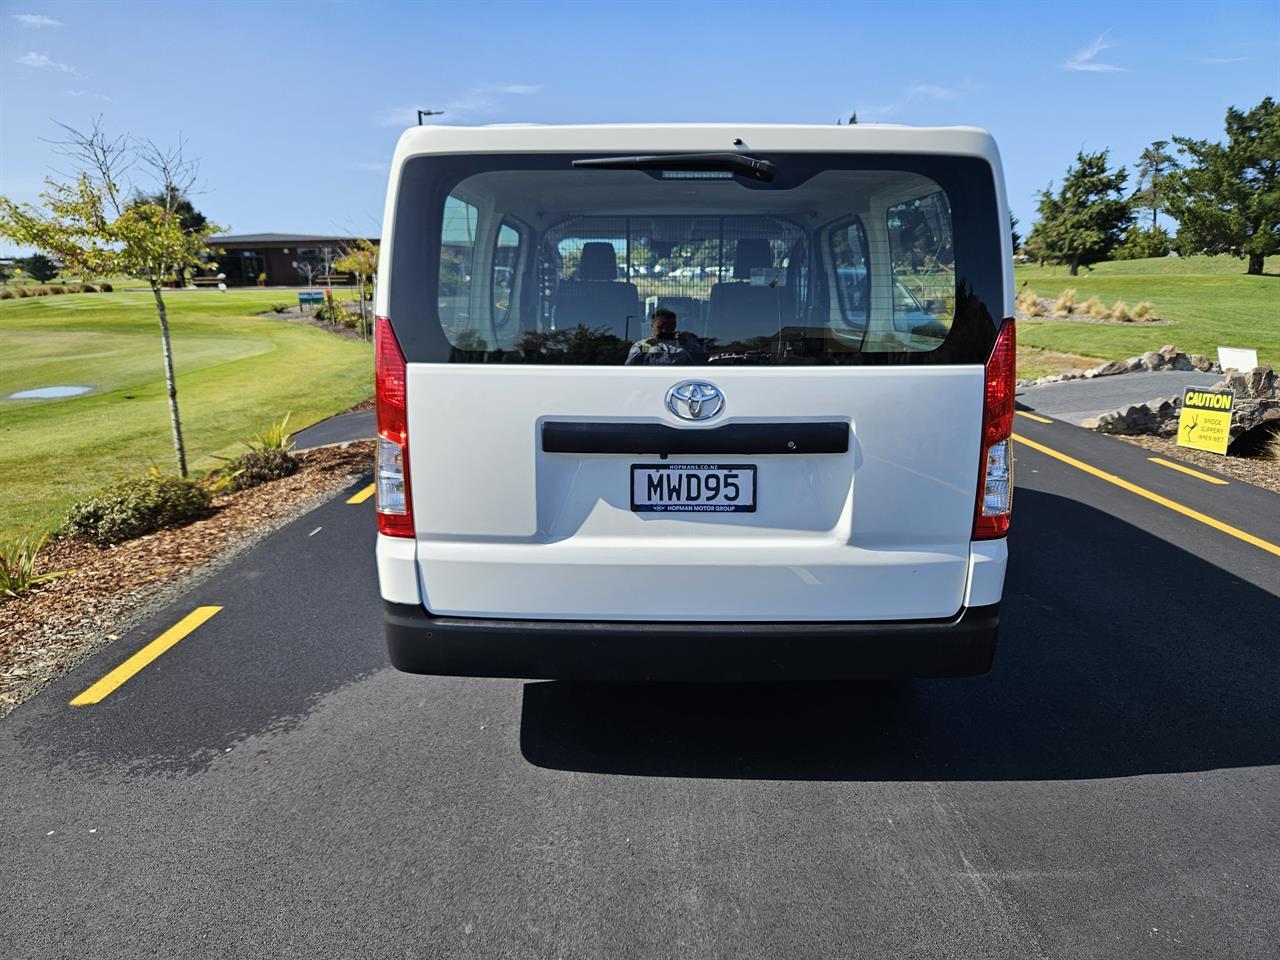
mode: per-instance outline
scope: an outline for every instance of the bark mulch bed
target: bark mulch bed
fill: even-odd
[[[1228,477],[1280,493],[1280,460],[1270,460],[1261,458],[1222,456],[1208,452],[1180,446],[1173,439],[1150,436],[1118,436],[1117,438],[1149,450],[1164,458],[1181,462],[1190,466],[1208,469]]]
[[[123,634],[271,533],[315,507],[372,466],[373,441],[362,441],[299,452],[300,468],[297,474],[253,488],[216,497],[211,516],[107,548],[63,539],[51,541],[41,555],[40,570],[71,570],[75,572],[40,586],[19,598],[0,603],[0,718],[46,684]]]
[[[358,330],[338,324],[330,324],[315,317],[311,308],[304,309],[296,305],[292,305],[283,310],[270,310],[260,315],[268,318],[309,325],[347,339],[367,340],[370,338],[362,336]],[[335,295],[335,302],[349,313],[354,315],[359,313],[359,302],[354,300],[338,300]],[[370,326],[372,326],[373,306],[370,302],[365,304]]]

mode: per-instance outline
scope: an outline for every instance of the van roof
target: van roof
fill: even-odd
[[[972,126],[918,127],[894,124],[829,125],[717,123],[713,124],[608,124],[584,125],[499,124],[484,126],[427,125],[408,128],[402,135],[396,148],[396,162],[422,154],[481,153],[526,153],[572,151],[630,152],[705,152],[737,150],[753,152],[827,152],[916,153],[983,157],[999,169],[999,153],[989,132]]]

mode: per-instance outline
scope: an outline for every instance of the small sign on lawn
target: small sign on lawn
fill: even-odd
[[[1189,387],[1185,391],[1180,415],[1177,442],[1180,445],[1225,455],[1229,441],[1234,394],[1231,390],[1213,390]]]
[[[1258,358],[1256,349],[1246,348],[1238,348],[1219,346],[1218,351],[1219,364],[1223,370],[1234,369],[1241,371],[1252,370],[1258,366]]]

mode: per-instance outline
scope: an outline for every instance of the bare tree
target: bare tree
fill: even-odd
[[[321,274],[322,268],[321,264],[311,259],[301,259],[293,262],[293,266],[306,281],[308,293],[312,292],[315,277]]]
[[[358,239],[353,246],[347,248],[343,257],[333,265],[338,269],[356,275],[359,291],[360,327],[362,336],[367,336],[369,326],[365,294],[366,284],[372,282],[377,273],[378,255],[378,246],[366,239]]]

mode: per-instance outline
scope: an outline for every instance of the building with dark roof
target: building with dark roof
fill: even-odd
[[[219,268],[207,272],[210,278],[217,276],[229,286],[261,284],[272,286],[293,286],[307,284],[306,270],[299,270],[299,264],[309,263],[314,266],[314,277],[324,276],[332,261],[340,257],[361,238],[376,243],[377,237],[362,238],[342,236],[271,233],[213,236],[208,241],[211,248],[219,252],[214,256]]]

